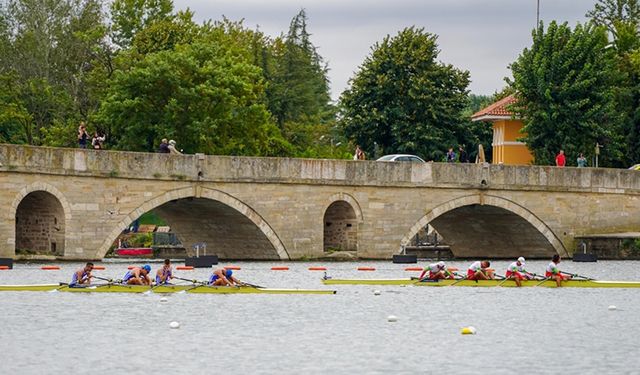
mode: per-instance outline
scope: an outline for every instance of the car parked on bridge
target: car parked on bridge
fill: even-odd
[[[392,154],[390,155],[386,155],[381,157],[376,160],[379,161],[387,161],[408,162],[418,162],[425,163],[425,161],[419,157],[414,155],[404,154]]]

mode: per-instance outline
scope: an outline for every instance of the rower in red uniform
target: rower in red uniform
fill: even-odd
[[[493,273],[489,270],[490,262],[486,260],[481,261],[477,261],[471,264],[468,269],[467,274],[467,279],[472,280],[484,280],[493,279]]]
[[[453,279],[454,275],[449,271],[448,271],[444,262],[442,261],[436,263],[430,264],[427,267],[426,266],[418,279],[423,280],[424,276],[428,273],[427,279],[431,280],[435,280],[448,278]]]
[[[555,280],[557,284],[557,287],[560,287],[563,280],[570,280],[572,276],[568,275],[563,275],[561,271],[557,267],[561,260],[560,256],[557,254],[552,257],[552,262],[548,265],[545,273],[545,277],[549,279]]]
[[[528,273],[524,268],[525,262],[525,257],[519,257],[516,262],[511,263],[508,267],[505,275],[506,279],[513,279],[518,287],[521,287],[522,285],[521,281],[527,279],[531,278]]]

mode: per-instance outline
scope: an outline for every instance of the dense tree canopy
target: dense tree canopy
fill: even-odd
[[[573,30],[566,24],[551,22],[546,30],[542,24],[533,33],[533,46],[525,49],[511,67],[513,78],[511,84],[516,91],[518,101],[514,108],[524,121],[524,140],[533,153],[537,164],[552,164],[558,151],[563,149],[570,161],[576,159],[579,153],[589,155],[597,143],[604,144],[607,149],[603,156],[604,164],[612,165],[621,158],[620,128],[621,119],[615,105],[614,89],[618,81],[614,67],[614,52],[608,46],[607,34],[603,27],[577,25]]]
[[[387,36],[381,43],[377,43],[351,81],[351,87],[343,93],[341,101],[342,107],[342,119],[346,135],[370,153],[378,146],[385,153],[406,153],[417,154],[431,160],[441,161],[449,147],[455,147],[460,143],[465,121],[461,114],[467,103],[467,87],[469,83],[469,73],[437,61],[438,54],[437,37],[420,29],[411,27],[403,30],[393,37]]]

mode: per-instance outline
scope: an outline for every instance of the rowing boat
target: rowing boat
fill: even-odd
[[[382,285],[427,286],[438,287],[449,286],[472,287],[518,287],[513,280],[453,280],[449,279],[443,280],[428,280],[422,281],[415,279],[403,278],[405,279],[321,279],[325,285]],[[593,288],[640,288],[640,281],[607,281],[585,280],[571,279],[562,282],[562,287]],[[556,282],[552,280],[541,281],[537,280],[525,280],[521,282],[523,287],[557,287]]]
[[[52,291],[82,293],[142,293],[149,292],[162,294],[167,293],[175,293],[180,292],[210,294],[335,294],[336,290],[310,289],[290,289],[262,288],[247,286],[232,287],[226,286],[186,285],[165,285],[153,287],[138,285],[105,284],[83,287],[70,287],[66,285],[52,284],[37,284],[35,285],[0,285],[0,291]]]

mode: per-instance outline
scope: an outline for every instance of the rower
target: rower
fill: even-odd
[[[546,279],[551,279],[556,281],[557,287],[560,287],[563,280],[567,280],[571,279],[571,275],[563,275],[561,271],[557,267],[561,260],[560,255],[556,254],[552,257],[552,260],[547,267],[545,274]]]
[[[519,257],[516,262],[511,263],[508,267],[505,276],[506,279],[513,279],[518,287],[522,286],[521,280],[530,279],[531,277],[524,267],[525,265],[525,257]]]
[[[76,270],[72,276],[72,280],[69,284],[69,287],[75,287],[81,285],[89,285],[92,277],[91,272],[93,270],[94,264],[89,262],[82,268]]]
[[[168,284],[171,279],[173,276],[172,271],[173,273],[172,265],[171,267],[170,259],[166,259],[165,258],[163,267],[159,269],[158,270],[156,274],[155,281],[156,285],[164,284]]]
[[[430,264],[427,267],[426,266],[418,279],[423,280],[428,271],[428,277],[425,279],[431,280],[435,280],[448,278],[453,279],[454,277],[452,273],[448,271],[444,262],[442,261],[436,263]]]
[[[150,273],[151,269],[150,265],[145,265],[141,267],[135,267],[127,272],[123,278],[122,282],[125,284],[134,285],[151,285],[151,280],[148,274]]]
[[[482,261],[477,261],[471,264],[468,269],[467,274],[467,279],[472,280],[484,280],[493,279],[493,272],[489,269],[490,265],[490,261],[484,260]]]
[[[218,286],[230,286],[239,285],[240,281],[233,277],[233,271],[230,269],[218,268],[213,271],[211,276],[208,282],[209,285]]]

